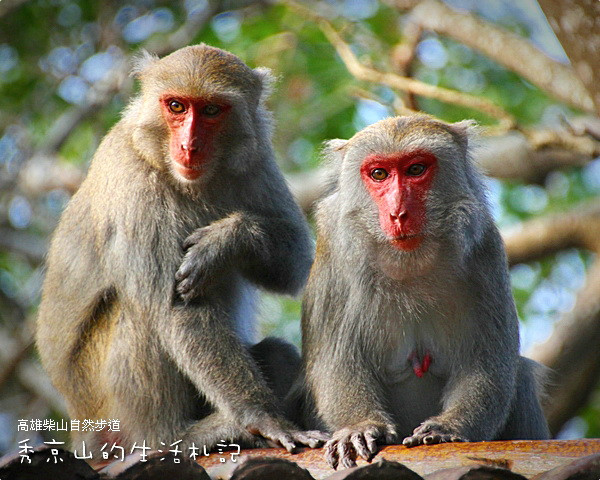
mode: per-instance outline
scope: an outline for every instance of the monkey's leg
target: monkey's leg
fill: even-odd
[[[280,401],[283,401],[299,374],[301,362],[300,356],[295,347],[283,340],[273,337],[268,337],[249,348],[249,352],[260,369],[268,385]]]
[[[299,375],[301,364],[300,355],[295,347],[281,339],[273,337],[268,337],[248,349],[261,371],[269,387],[276,396],[280,403],[283,402]],[[319,431],[314,430],[303,432],[299,431],[294,434],[294,438],[298,441],[313,448],[317,447],[330,438],[329,434]],[[288,420],[293,420],[286,415]]]
[[[193,304],[184,306],[177,305],[164,318],[160,328],[161,342],[174,362],[183,373],[217,410],[223,412],[231,422],[236,422],[238,426],[283,446],[290,451],[294,450],[298,442],[311,446],[320,444],[324,440],[323,435],[317,435],[313,432],[302,432],[284,417],[273,393],[269,388],[258,367],[249,353],[243,346],[224,318],[229,307],[223,304],[231,294],[224,290],[211,297],[204,297]]]
[[[513,362],[505,362],[504,369],[497,369],[498,365],[502,365],[501,360],[492,357],[488,353],[488,358],[480,355],[480,363],[467,372],[461,372],[450,380],[445,392],[443,412],[426,420],[414,430],[412,435],[403,440],[404,446],[411,447],[423,444],[427,445],[448,442],[477,441],[491,440],[496,437],[508,417],[511,399],[510,392],[514,392],[518,359]]]
[[[501,440],[522,439],[540,440],[550,438],[548,427],[540,403],[540,394],[544,380],[544,367],[529,359],[520,356],[516,394],[513,400],[509,417],[505,426],[497,439]]]
[[[384,393],[381,385],[374,377],[369,367],[359,362],[360,355],[350,357],[356,360],[351,364],[342,363],[333,359],[323,359],[326,367],[311,373],[310,378],[313,391],[319,392],[319,397],[315,398],[320,415],[328,426],[335,430],[331,439],[325,445],[325,455],[328,462],[334,469],[340,464],[347,468],[355,466],[357,457],[361,457],[368,461],[372,460],[379,448],[380,443],[389,444],[395,441],[397,433],[393,420],[384,407]]]

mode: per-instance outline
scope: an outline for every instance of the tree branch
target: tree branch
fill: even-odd
[[[570,60],[574,71],[592,95],[596,113],[600,113],[600,59],[598,52],[600,45],[600,29],[596,20],[600,17],[600,2],[593,0],[572,0],[568,2],[557,0],[539,0],[539,3],[553,30]],[[571,88],[579,89],[578,84],[572,84]],[[569,88],[569,83],[564,85]]]
[[[572,68],[554,61],[522,37],[507,31],[468,13],[459,13],[437,0],[422,0],[410,13],[410,20],[423,28],[452,38],[480,52],[521,76],[559,100],[587,112],[595,112],[594,103],[589,93]],[[403,0],[388,0],[387,3],[403,9],[407,6]],[[546,0],[550,3],[561,4],[550,0]],[[587,40],[584,44],[592,45]],[[593,0],[587,1],[592,4]]]
[[[85,119],[97,112],[111,100],[116,92],[126,92],[126,97],[130,95],[133,85],[129,73],[131,66],[129,60],[122,60],[104,77],[108,80],[95,84],[90,90],[85,104],[68,109],[56,120],[53,126],[44,138],[44,142],[33,156],[47,157],[56,153],[62,146],[76,127]],[[212,1],[204,11],[189,18],[183,26],[160,42],[152,38],[143,46],[139,48],[137,54],[144,49],[160,56],[167,54],[190,43],[199,30],[205,27],[212,17],[224,8],[222,1]],[[246,1],[244,6],[257,2],[255,1]],[[130,56],[134,57],[136,53]]]
[[[391,73],[382,72],[364,65],[358,60],[350,47],[333,27],[329,21],[301,5],[291,0],[286,0],[284,3],[305,17],[317,23],[329,41],[334,47],[351,74],[359,80],[387,86],[391,88],[404,91],[449,103],[459,105],[480,111],[495,118],[499,119],[499,127],[506,130],[512,128],[515,124],[514,118],[507,112],[489,100],[448,89],[427,84],[414,79]]]
[[[18,7],[22,4],[26,2],[28,0],[3,0],[5,1],[0,1],[0,18],[8,14],[14,9]]]

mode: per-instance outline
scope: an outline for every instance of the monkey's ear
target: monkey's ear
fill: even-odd
[[[330,195],[337,190],[339,183],[339,179],[345,154],[346,146],[349,140],[337,139],[334,139],[324,142],[321,152],[323,160],[323,169],[321,179],[323,183],[323,198]]]
[[[458,132],[462,132],[464,134],[468,135],[473,134],[477,134],[480,129],[478,124],[475,120],[471,119],[466,119],[468,120],[463,120],[459,122],[452,123],[451,125],[454,130]]]
[[[330,157],[335,156],[343,156],[345,148],[349,140],[337,139],[332,139],[324,142],[322,151],[324,156]]]
[[[461,145],[466,150],[468,147],[471,140],[479,136],[480,128],[475,120],[465,120],[450,124],[451,129],[455,134]]]
[[[262,87],[261,92],[261,99],[264,100],[269,97],[272,92],[274,82],[276,81],[276,77],[275,77],[270,69],[266,67],[258,67],[254,69],[253,68],[253,72],[260,82]]]
[[[143,50],[133,58],[133,66],[130,75],[139,78],[140,74],[150,66],[159,60],[159,57],[146,51],[147,50]]]
[[[325,167],[329,170],[340,171],[344,156],[348,140],[338,139],[334,139],[324,142],[321,152],[324,159]]]

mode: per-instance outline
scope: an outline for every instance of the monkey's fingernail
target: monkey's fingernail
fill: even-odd
[[[295,453],[296,449],[297,448],[295,443],[288,440],[281,440],[282,446],[290,453]]]
[[[419,445],[419,441],[417,439],[413,438],[408,438],[410,439],[405,440],[404,445],[408,447],[409,448],[415,447],[415,446]]]

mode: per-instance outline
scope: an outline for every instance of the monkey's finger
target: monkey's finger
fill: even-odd
[[[297,442],[310,447],[311,448],[316,448],[322,445],[325,442],[321,439],[315,438],[302,432],[298,432],[293,435],[293,440]]]
[[[182,249],[187,250],[198,243],[206,234],[208,230],[208,227],[204,227],[196,230],[185,239],[182,244]]]
[[[255,436],[251,443],[253,449],[254,448],[275,448],[279,447],[279,445],[272,441],[261,437]]]
[[[192,287],[192,283],[189,279],[185,278],[182,280],[178,281],[176,288],[177,293],[183,296],[184,295],[188,293],[191,289]]]
[[[378,451],[377,437],[371,432],[367,432],[365,435],[365,438],[369,452],[373,455],[375,455]]]
[[[337,448],[337,441],[331,440],[326,444],[325,449],[326,450],[325,454],[325,458],[328,464],[336,471],[339,463]]]
[[[305,431],[304,434],[308,435],[321,441],[326,442],[330,440],[331,439],[331,435],[330,433],[318,430],[308,430],[310,431]]]
[[[370,462],[374,456],[374,453],[367,447],[367,443],[365,437],[362,433],[357,432],[352,434],[351,438],[352,446],[356,452],[357,456],[361,457],[367,461]]]
[[[331,439],[331,435],[329,433],[316,430],[307,431],[295,432],[293,435],[294,440],[310,447],[311,448],[316,448],[322,445]]]
[[[204,290],[208,280],[203,271],[197,270],[192,272],[186,277],[181,280],[177,283],[176,290],[183,300],[187,302],[195,298],[202,296],[205,292]]]
[[[407,437],[402,441],[403,445],[409,448],[419,445],[420,443],[419,439],[415,436],[410,436],[412,437]]]
[[[184,264],[182,264],[178,270],[175,275],[175,280],[179,282],[180,281],[184,279],[189,275],[191,271],[191,267],[189,266],[184,262]]]
[[[317,448],[321,446],[322,444],[322,442],[318,440],[314,439],[308,439],[306,440],[299,443],[301,443],[311,448]]]
[[[182,245],[183,250],[186,251],[188,250],[195,245],[196,245],[198,240],[197,241],[196,237],[191,236],[184,240],[184,241]]]
[[[195,286],[193,282],[188,279],[186,279],[179,284],[176,289],[177,292],[184,301],[188,303],[192,300],[201,296],[203,292],[199,286]]]
[[[275,440],[282,446],[290,453],[295,453],[297,447],[291,435],[287,434],[280,434]]]
[[[452,434],[443,434],[440,439],[440,443],[459,442],[463,442],[464,440],[462,438]]]
[[[443,441],[443,436],[439,434],[433,433],[435,434],[430,434],[424,437],[423,440],[423,444],[428,445],[436,444],[444,442]]]
[[[338,457],[341,461],[344,468],[350,468],[356,466],[355,456],[355,452],[351,446],[350,439],[346,438],[345,441],[338,442]]]

